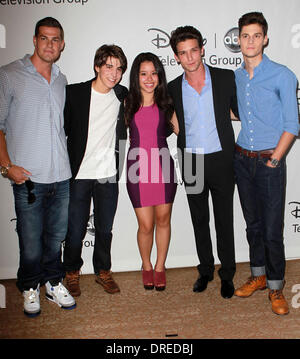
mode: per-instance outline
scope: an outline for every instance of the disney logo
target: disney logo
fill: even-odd
[[[156,28],[151,28],[147,30],[150,31],[156,31],[157,33],[155,38],[151,41],[153,45],[157,47],[158,48],[165,48],[169,46],[170,44],[170,36],[164,31],[160,29]]]
[[[161,48],[165,48],[169,46],[170,46],[170,35],[166,32],[163,30],[156,28],[150,28],[146,31],[154,31],[156,32],[156,36],[155,38],[151,40],[151,42],[157,49]],[[207,43],[207,39],[204,38],[203,41],[203,46]]]
[[[296,205],[294,210],[291,211],[291,214],[296,218],[300,218],[300,202],[292,201],[294,202],[290,202],[287,204],[291,205],[289,204],[294,204]]]

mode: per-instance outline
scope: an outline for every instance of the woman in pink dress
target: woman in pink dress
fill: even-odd
[[[172,133],[171,119],[174,111],[172,102],[167,92],[166,78],[163,66],[158,57],[151,53],[141,53],[135,59],[131,68],[129,92],[125,105],[125,120],[130,132],[130,146],[127,158],[127,190],[136,214],[138,223],[137,241],[142,261],[142,276],[145,289],[151,289],[164,290],[166,285],[165,263],[169,246],[171,230],[170,222],[172,207],[177,187],[174,169],[174,164],[169,152],[166,137]],[[157,255],[154,271],[151,262],[151,253],[153,245],[154,229]]]

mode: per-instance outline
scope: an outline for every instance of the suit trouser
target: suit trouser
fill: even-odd
[[[118,182],[111,183],[109,182],[101,183],[97,180],[91,179],[79,179],[71,182],[70,187],[70,196],[69,213],[68,230],[65,242],[64,255],[64,264],[66,271],[79,270],[83,263],[81,256],[83,241],[87,231],[87,225],[89,220],[90,214],[91,199],[93,199],[94,211],[95,241],[93,255],[93,263],[94,271],[97,275],[100,270],[109,270],[111,267],[111,254],[112,228],[117,206],[118,196]]]
[[[198,171],[197,176],[203,175],[203,191],[199,193],[188,194],[188,186],[186,183],[187,196],[194,230],[197,252],[200,263],[198,269],[200,275],[208,275],[212,280],[214,271],[214,260],[210,230],[210,224],[209,193],[211,194],[215,224],[217,252],[221,265],[219,272],[220,278],[226,280],[232,280],[236,270],[234,242],[233,215],[234,174],[233,169],[233,157],[222,151],[204,155],[204,171]],[[194,159],[201,155],[191,154]]]

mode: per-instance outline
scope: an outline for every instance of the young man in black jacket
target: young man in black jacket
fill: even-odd
[[[121,48],[115,45],[103,45],[95,52],[94,64],[95,78],[89,81],[67,86],[66,91],[66,101],[64,113],[65,119],[65,128],[72,175],[70,187],[70,198],[68,231],[65,242],[64,255],[64,263],[66,271],[66,281],[69,292],[78,297],[81,293],[79,285],[79,272],[83,262],[81,255],[83,240],[86,234],[87,226],[90,214],[91,199],[93,198],[95,234],[95,239],[93,257],[93,265],[97,283],[101,284],[107,292],[112,294],[121,291],[111,275],[111,256],[112,226],[117,206],[119,170],[124,162],[119,163],[119,158],[124,158],[122,151],[119,147],[119,140],[126,139],[126,130],[123,118],[123,102],[128,90],[119,83],[127,67],[127,60]]]
[[[234,134],[231,122],[230,109],[237,115],[236,87],[233,71],[229,70],[210,67],[203,63],[204,48],[201,33],[192,26],[184,26],[176,29],[172,33],[170,42],[177,61],[182,67],[185,72],[168,84],[170,94],[173,99],[179,129],[177,145],[181,156],[181,173],[185,185],[195,236],[197,252],[200,264],[198,265],[199,277],[194,285],[193,292],[201,292],[205,290],[209,281],[213,280],[214,270],[214,261],[209,224],[210,213],[208,197],[210,192],[212,197],[217,243],[218,256],[221,263],[219,274],[221,281],[221,295],[225,298],[231,298],[234,292],[233,277],[236,269],[234,247],[233,214],[234,173],[233,168]],[[192,164],[192,168],[188,169],[188,164]],[[193,178],[196,183],[190,183]]]

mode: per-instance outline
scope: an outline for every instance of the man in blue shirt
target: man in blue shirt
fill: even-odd
[[[237,140],[234,165],[237,184],[242,208],[247,228],[247,238],[250,249],[250,258],[251,276],[246,283],[235,291],[235,295],[242,297],[249,297],[255,290],[269,288],[269,298],[272,304],[272,311],[280,315],[289,313],[288,305],[283,295],[282,290],[284,285],[285,261],[283,238],[283,225],[286,167],[285,156],[299,130],[297,101],[296,96],[297,80],[294,74],[286,67],[271,61],[263,52],[264,48],[268,44],[267,30],[268,26],[263,14],[256,12],[244,14],[239,20],[239,41],[244,60],[242,67],[235,71],[236,79],[239,114],[241,122],[241,130]]]
[[[24,313],[30,316],[37,316],[40,312],[39,287],[45,283],[46,289],[46,297],[63,308],[70,309],[75,307],[75,301],[62,284],[64,273],[61,257],[61,246],[67,232],[69,195],[69,180],[71,173],[67,150],[63,114],[65,95],[66,78],[54,63],[59,57],[64,47],[63,29],[56,19],[48,17],[39,21],[36,25],[34,38],[34,53],[0,68],[0,167],[2,176],[10,180],[13,187],[20,251],[20,261],[17,279],[17,286],[24,296]]]
[[[200,262],[198,266],[199,276],[193,287],[193,292],[201,292],[205,290],[209,281],[213,280],[214,272],[214,260],[209,221],[210,221],[209,194],[212,198],[216,234],[217,250],[221,265],[219,272],[221,280],[221,295],[225,298],[231,298],[234,292],[233,279],[236,267],[235,262],[233,220],[233,203],[234,183],[233,160],[235,140],[230,115],[231,108],[237,114],[236,88],[233,71],[229,70],[210,67],[203,63],[204,47],[201,33],[192,26],[184,26],[176,29],[172,33],[170,42],[177,61],[182,67],[185,72],[168,84],[169,91],[173,100],[178,123],[174,125],[175,133],[178,133],[178,146],[182,177],[184,182],[194,230],[198,257]]]

